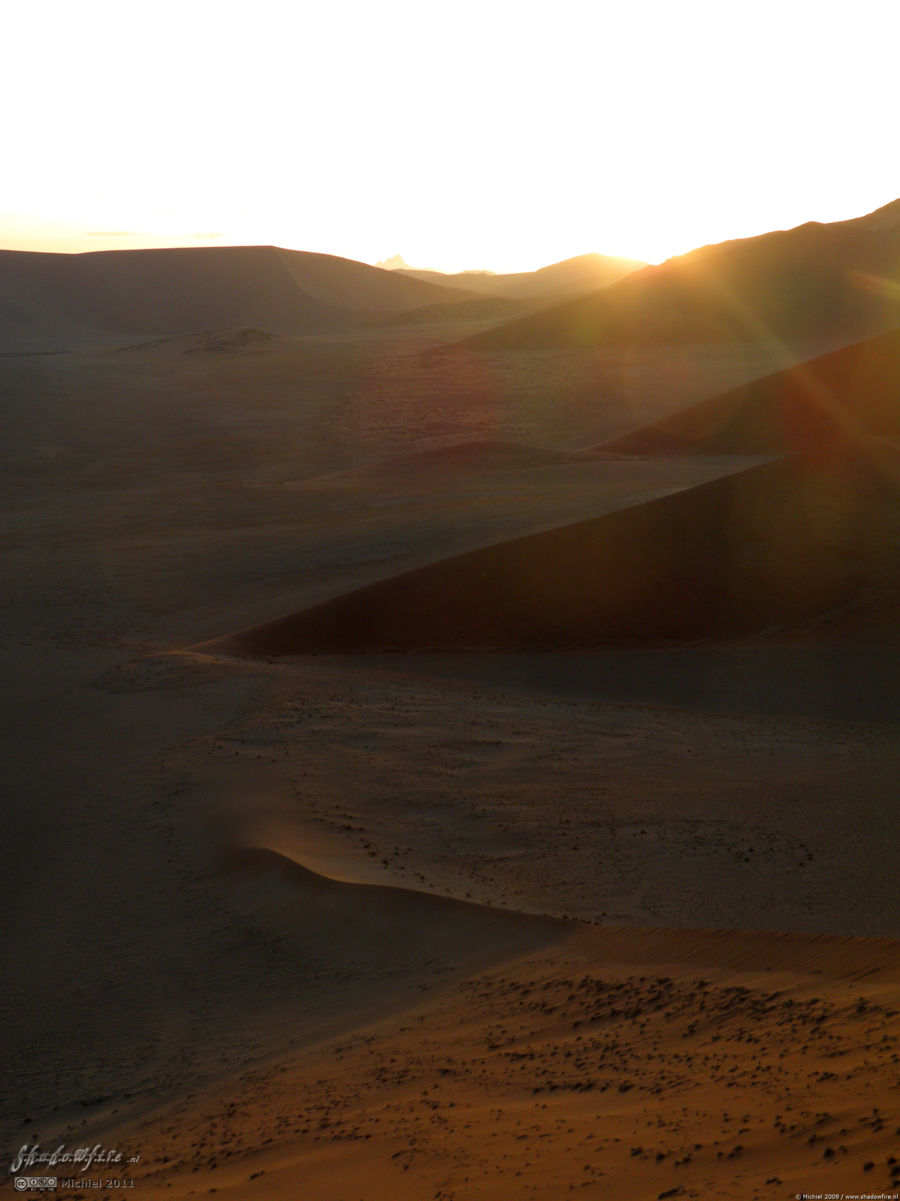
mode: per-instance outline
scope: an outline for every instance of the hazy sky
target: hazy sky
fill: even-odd
[[[545,1],[457,0],[450,6],[400,0],[314,3],[141,0],[10,0],[3,15],[1,247],[68,250],[183,244],[272,243],[375,262],[397,253],[418,267],[524,270],[591,250],[657,260],[704,243],[798,224],[857,216],[900,196],[896,46],[897,2],[777,0]]]

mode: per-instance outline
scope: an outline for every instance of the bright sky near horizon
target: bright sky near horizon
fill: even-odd
[[[402,0],[337,0],[330,4],[173,0],[31,0],[4,11],[5,60],[0,89],[5,114],[0,248],[70,251],[163,245],[269,243],[374,262],[399,253],[412,265],[442,269],[528,270],[590,250],[657,261],[698,245],[800,224],[859,216],[900,196],[900,163],[896,151],[896,0],[723,2],[719,0],[555,0],[459,0],[449,7]]]

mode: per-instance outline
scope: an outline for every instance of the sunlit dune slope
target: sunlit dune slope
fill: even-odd
[[[807,449],[822,443],[861,435],[900,436],[900,330],[895,330],[753,381],[601,445],[603,451],[630,454],[780,454]]]
[[[807,622],[849,606],[864,623],[868,615],[889,613],[900,575],[900,452],[891,444],[871,440],[864,444],[774,461],[633,508],[467,553],[379,582],[279,620],[203,645],[211,651],[268,655],[378,650],[567,648],[618,640],[688,639],[740,635]]]
[[[181,334],[223,327],[257,327],[277,333],[300,334],[342,329],[364,320],[469,296],[467,292],[448,293],[448,289],[334,256],[284,250],[270,246],[233,246],[95,252],[75,255],[0,251],[0,334],[26,336],[73,336],[80,333]]]
[[[867,216],[833,224],[808,223],[793,229],[704,247],[633,274],[601,291],[471,336],[464,345],[487,348],[556,346],[655,345],[713,341],[756,341],[780,338],[829,337],[846,340],[900,325],[900,199]]]

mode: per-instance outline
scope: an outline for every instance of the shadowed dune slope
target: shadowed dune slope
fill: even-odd
[[[450,301],[461,302],[477,298],[472,290],[461,285],[450,292],[426,281],[405,278],[397,273],[378,269],[367,264],[330,255],[280,249],[276,251],[301,290],[320,302],[351,311],[374,313],[407,312],[413,307]]]
[[[282,619],[203,645],[205,651],[269,655],[377,650],[569,648],[617,640],[661,640],[743,635],[815,620],[840,608],[852,608],[860,620],[891,620],[900,567],[900,453],[894,445],[871,440],[865,444],[774,461],[634,508],[467,553],[376,583]]]
[[[891,437],[900,435],[900,330],[895,330],[753,381],[596,447],[605,452],[631,454],[781,454],[804,450],[826,442],[867,435]]]
[[[704,247],[630,275],[610,287],[559,306],[473,335],[462,344],[481,348],[618,345],[657,345],[717,341],[737,342],[809,337],[848,340],[900,325],[900,199],[864,217],[833,224],[808,223],[793,229]]]
[[[367,318],[399,312],[452,299],[447,289],[333,256],[285,250],[269,246],[231,246],[93,252],[73,255],[0,250],[0,333],[24,336],[73,336],[80,333],[181,334],[219,327],[257,327],[277,333],[304,334],[345,328]],[[453,298],[464,300],[471,294],[460,290]]]

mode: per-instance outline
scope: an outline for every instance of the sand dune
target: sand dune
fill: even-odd
[[[0,251],[0,333],[7,338],[96,334],[188,334],[212,328],[247,327],[296,334],[341,329],[375,317],[449,300],[447,289],[334,256],[288,251],[267,245],[97,252],[71,255]],[[455,299],[463,300],[472,294],[460,290]]]
[[[375,947],[384,959],[385,938],[402,941],[402,958],[458,955],[462,949],[479,957],[513,956],[517,946],[535,948],[543,941],[558,941],[570,928],[567,922],[554,918],[542,918],[428,893],[422,890],[349,880],[334,880],[307,867],[289,851],[273,846],[247,846],[231,850],[226,862],[229,872],[269,881],[273,892],[283,904],[282,917],[292,923],[306,946],[320,940],[327,942],[334,957],[344,960],[360,956],[366,946]]]
[[[863,613],[890,603],[900,570],[900,489],[897,447],[875,440],[836,452],[821,451],[764,464],[634,508],[468,553],[369,586],[301,612],[209,644],[208,650],[264,655],[369,650],[557,648],[584,646],[610,640],[680,639],[743,635],[812,621],[847,607]]]
[[[608,286],[628,274],[645,266],[641,261],[597,254],[586,254],[562,261],[531,272],[504,274],[473,271],[451,274],[402,267],[398,273],[440,285],[466,289],[488,296],[527,300],[577,295]]]
[[[900,436],[900,330],[895,330],[756,380],[596,447],[603,452],[629,454],[780,454],[804,450],[825,442],[868,435]]]
[[[833,224],[808,223],[794,229],[705,247],[628,276],[603,291],[471,336],[463,345],[474,348],[622,345],[661,345],[711,341],[740,342],[827,336],[846,341],[900,325],[900,295],[897,291],[897,263],[900,256],[900,200],[867,216]]]
[[[423,304],[474,299],[473,290],[460,286],[450,293],[424,281],[406,279],[402,274],[378,270],[366,264],[336,256],[279,249],[278,254],[291,276],[303,292],[319,302],[351,311],[374,314],[405,311]]]

